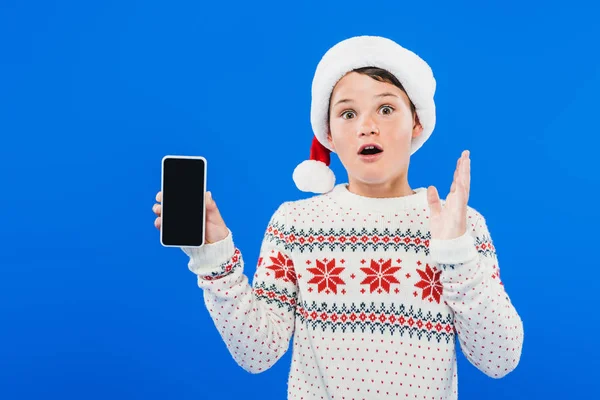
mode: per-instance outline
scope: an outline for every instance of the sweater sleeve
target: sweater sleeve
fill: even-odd
[[[273,366],[287,351],[294,327],[297,293],[296,278],[292,258],[288,249],[285,216],[285,202],[278,209],[271,218],[262,241],[258,263],[252,286],[244,272],[244,263],[241,252],[234,245],[231,232],[227,238],[220,242],[206,245],[200,248],[181,248],[190,258],[188,268],[197,275],[198,285],[203,291],[205,304],[232,357],[242,368],[251,373],[263,372]]]
[[[491,378],[501,378],[515,369],[520,360],[524,335],[522,321],[511,301],[500,278],[500,271],[496,252],[484,218],[481,214],[475,212],[473,229],[469,229],[463,236],[450,240],[432,240],[430,248],[432,258],[441,269],[440,279],[443,295],[447,305],[453,310],[455,327],[462,352],[471,364]]]

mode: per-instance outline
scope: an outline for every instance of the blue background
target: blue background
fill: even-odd
[[[525,343],[520,366],[503,380],[492,380],[459,357],[460,399],[583,398],[596,391],[599,353],[597,343],[598,260],[597,249],[599,215],[595,192],[598,185],[598,93],[600,89],[597,8],[579,1],[490,1],[316,2],[78,1],[0,1],[0,204],[2,212],[0,235],[0,399],[210,399],[214,398],[285,399],[290,352],[266,373],[251,376],[236,365],[214,327],[183,251],[161,247],[151,208],[160,185],[160,161],[164,154],[204,155],[209,161],[208,184],[248,263],[246,270],[251,277],[266,223],[279,203],[307,196],[295,189],[291,176],[294,167],[308,155],[312,134],[309,121],[310,86],[315,66],[328,47],[349,36],[371,34],[387,36],[416,51],[431,64],[438,81],[438,124],[429,142],[412,158],[409,179],[413,187],[435,184],[445,196],[461,149],[472,150],[472,192],[470,204],[485,215],[499,253],[504,283],[525,324]],[[340,182],[347,179],[336,156],[332,165]]]

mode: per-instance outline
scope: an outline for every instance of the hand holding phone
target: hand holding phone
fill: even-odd
[[[207,192],[205,197],[206,211],[206,217],[207,221],[205,225],[206,226],[205,243],[215,243],[226,238],[229,233],[229,231],[224,221],[210,192]],[[155,219],[154,224],[157,229],[161,230],[162,191],[159,191],[156,196],[157,203],[152,208],[157,217]]]
[[[215,243],[226,238],[229,231],[210,192],[206,192],[206,161],[203,157],[183,156],[164,156],[162,163],[162,190],[157,193],[156,198],[157,203],[153,205],[153,210],[157,217],[154,223],[155,227],[161,231],[161,245],[168,247],[199,247],[207,243]]]

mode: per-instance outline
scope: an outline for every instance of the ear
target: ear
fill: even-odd
[[[332,137],[331,132],[332,131],[328,130],[327,135],[327,140],[331,148],[335,151],[335,148]]]
[[[423,128],[420,122],[417,114],[415,114],[415,122],[413,127],[412,136],[413,139],[419,136],[420,136],[423,131]]]

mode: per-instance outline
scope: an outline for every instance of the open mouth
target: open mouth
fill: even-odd
[[[381,147],[379,145],[375,144],[369,144],[361,147],[358,154],[363,155],[373,155],[381,153],[383,151]]]

